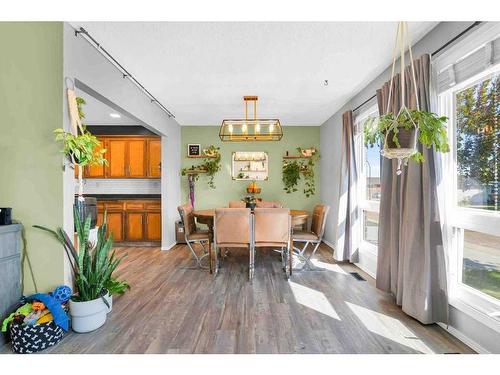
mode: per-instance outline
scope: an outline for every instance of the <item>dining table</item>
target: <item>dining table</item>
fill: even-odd
[[[194,210],[193,215],[196,219],[198,223],[206,225],[208,229],[209,237],[209,265],[210,273],[214,272],[213,260],[212,258],[213,232],[215,213],[215,209],[204,209],[200,210]],[[290,209],[292,231],[294,227],[302,226],[302,229],[306,229],[309,217],[309,212],[305,210]],[[290,269],[291,272],[291,266]]]

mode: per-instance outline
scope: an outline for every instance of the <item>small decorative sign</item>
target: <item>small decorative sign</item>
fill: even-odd
[[[201,156],[201,145],[199,144],[188,144],[188,155],[189,157],[194,156]]]

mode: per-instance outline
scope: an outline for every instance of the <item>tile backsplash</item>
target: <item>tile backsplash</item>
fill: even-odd
[[[161,179],[86,179],[84,182],[84,194],[161,194]],[[78,192],[78,182],[75,180],[75,192]]]

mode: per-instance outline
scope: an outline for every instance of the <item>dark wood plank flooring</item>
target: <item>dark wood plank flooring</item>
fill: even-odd
[[[473,353],[471,349],[436,325],[425,326],[404,314],[394,303],[392,297],[376,289],[371,278],[353,265],[332,262],[331,251],[326,245],[322,245],[315,260],[316,264],[327,269],[322,272],[296,272],[288,282],[284,279],[278,254],[268,249],[257,252],[255,277],[252,283],[247,282],[248,255],[244,250],[232,250],[216,279],[205,270],[185,269],[191,264],[189,251],[184,245],[178,245],[170,251],[161,251],[157,248],[120,248],[118,252],[127,252],[128,256],[119,269],[120,276],[130,282],[132,290],[114,300],[114,306],[105,325],[92,333],[84,334],[69,333],[59,345],[46,351],[46,353],[455,353]],[[359,272],[367,281],[357,281],[349,272]],[[5,346],[3,352],[10,350]]]

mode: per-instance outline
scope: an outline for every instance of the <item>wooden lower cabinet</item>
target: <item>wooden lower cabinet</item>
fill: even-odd
[[[123,216],[123,212],[113,212],[107,211],[107,227],[108,225],[107,235],[112,234],[114,242],[120,242],[124,240],[123,229],[123,223],[124,225]],[[104,218],[104,212],[99,212],[98,215],[97,225],[100,226],[102,225]]]
[[[126,240],[131,241],[139,241],[144,240],[144,213],[134,213],[126,212],[126,220],[125,224],[126,228]]]
[[[149,200],[134,199],[130,200],[113,200],[107,201],[99,200],[97,205],[98,211],[98,225],[102,225],[105,210],[107,212],[108,232],[113,234],[113,238],[115,242],[157,242],[161,241],[161,204],[159,200]]]
[[[161,241],[161,213],[149,212],[145,214],[146,218],[146,239],[150,241]]]

